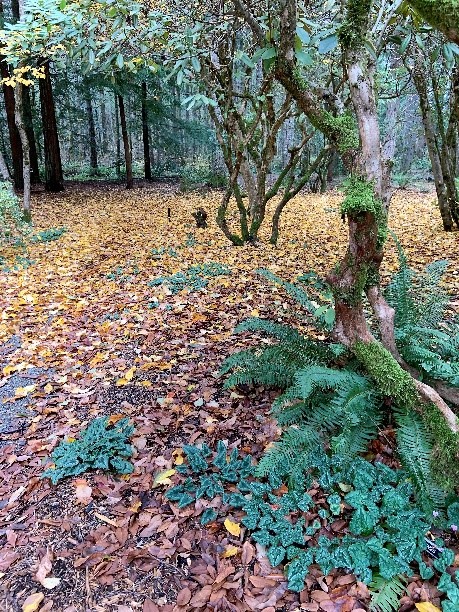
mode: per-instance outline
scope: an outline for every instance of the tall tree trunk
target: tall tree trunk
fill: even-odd
[[[39,80],[41,109],[44,143],[45,167],[45,189],[49,192],[59,192],[64,189],[63,182],[63,175],[58,134],[52,85],[49,67],[49,61],[45,61],[44,66],[45,78]]]
[[[33,184],[41,184],[40,176],[37,146],[33,124],[33,117],[32,106],[30,98],[30,91],[29,87],[23,87],[23,113],[26,132],[30,147],[31,182]]]
[[[23,172],[23,161],[21,140],[15,119],[15,103],[14,88],[3,84],[3,90],[8,129],[11,152],[13,175],[15,189],[20,190],[24,189]],[[9,78],[9,72],[6,64],[1,57],[0,60],[1,78]]]
[[[115,93],[115,110],[116,144],[116,159],[115,164],[116,170],[116,174],[118,178],[121,176],[121,156],[120,137],[119,112],[118,97]]]
[[[24,183],[23,192],[23,205],[24,217],[27,221],[31,222],[31,184],[30,161],[30,155],[29,144],[23,118],[23,105],[22,101],[23,87],[19,82],[15,87],[14,91],[15,107],[15,120],[19,135],[22,147],[23,159],[23,179]]]
[[[87,82],[86,84],[85,95],[85,99],[86,109],[88,121],[89,143],[90,149],[90,167],[92,175],[98,175],[98,167],[97,148],[96,133],[94,115],[91,97],[91,91]]]
[[[146,180],[152,180],[151,163],[149,133],[148,111],[147,102],[147,85],[144,80],[142,83],[142,94],[141,98],[142,102],[142,131],[143,141],[144,163],[144,175]]]
[[[418,94],[424,130],[428,152],[432,168],[440,213],[442,218],[444,230],[451,231],[453,227],[453,222],[446,184],[445,183],[441,158],[440,153],[441,148],[438,145],[435,127],[434,126],[429,103],[426,76],[426,66],[421,55],[420,49],[416,51],[415,63],[412,73],[413,81]]]
[[[129,140],[129,136],[127,126],[126,118],[124,101],[122,96],[118,93],[118,99],[119,113],[123,142],[125,158],[126,172],[126,188],[129,189],[133,188],[132,156],[131,151]]]

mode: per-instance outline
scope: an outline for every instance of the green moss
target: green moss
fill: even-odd
[[[359,136],[355,120],[352,114],[345,113],[336,117],[327,111],[323,111],[318,119],[311,121],[315,127],[324,133],[336,147],[341,154],[359,148]]]
[[[339,30],[339,40],[343,47],[348,50],[355,50],[362,46],[364,42],[367,29],[368,19],[372,4],[372,0],[348,0],[346,17]]]
[[[367,343],[358,340],[352,347],[353,352],[369,373],[375,380],[382,393],[394,399],[400,406],[413,409],[418,397],[414,381],[410,375],[404,371],[389,352],[377,341]]]
[[[459,0],[409,0],[409,4],[429,23],[433,26],[445,32],[452,30],[459,31]]]
[[[382,249],[387,237],[387,215],[383,207],[381,200],[375,196],[373,184],[362,177],[355,176],[350,178],[345,182],[344,187],[345,198],[341,205],[341,214],[353,218],[357,217],[360,213],[369,212],[374,214],[377,225],[377,247]]]
[[[434,404],[426,404],[422,410],[422,418],[434,441],[434,448],[432,458],[432,470],[438,483],[447,491],[452,491],[455,487],[459,486],[459,435],[452,432],[445,421],[445,418]]]

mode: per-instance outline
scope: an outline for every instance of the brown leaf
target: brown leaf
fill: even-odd
[[[183,606],[187,604],[190,601],[192,594],[189,588],[184,588],[178,593],[177,598],[177,605]]]
[[[39,582],[43,584],[43,582],[52,569],[52,564],[53,556],[48,547],[45,554],[42,558],[41,558],[38,569],[35,575],[35,579]]]
[[[194,595],[189,603],[190,607],[202,607],[206,605],[212,593],[212,586],[206,585],[199,591]]]
[[[147,598],[144,602],[142,610],[142,612],[159,612],[159,608],[151,599]]]

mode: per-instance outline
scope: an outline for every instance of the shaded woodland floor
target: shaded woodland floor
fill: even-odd
[[[254,274],[262,266],[290,280],[311,269],[323,274],[336,263],[346,247],[346,227],[339,217],[340,192],[296,197],[284,214],[278,248],[266,244],[239,248],[228,245],[213,221],[220,194],[179,194],[174,185],[144,186],[128,191],[119,185],[73,185],[59,195],[37,194],[33,203],[36,228],[66,227],[68,231],[55,241],[30,245],[25,268],[0,273],[0,363],[3,369],[0,394],[0,610],[18,611],[32,593],[43,593],[40,610],[144,611],[227,610],[301,610],[336,612],[367,609],[368,591],[351,576],[336,572],[324,578],[318,570],[308,577],[306,590],[299,595],[287,591],[283,575],[270,567],[262,550],[251,543],[244,531],[236,538],[226,531],[220,519],[205,528],[198,522],[205,503],[180,511],[163,497],[168,485],[153,486],[155,474],[174,466],[184,444],[206,442],[213,447],[220,438],[257,458],[278,432],[268,413],[274,392],[263,389],[225,390],[217,372],[224,358],[239,348],[255,344],[256,336],[233,336],[234,325],[251,315],[309,327],[307,316],[281,291]],[[54,485],[40,478],[46,458],[64,436],[76,436],[91,418],[108,415],[130,417],[135,424],[135,473],[126,478],[95,472]],[[441,257],[450,261],[446,282],[459,311],[459,233],[444,234],[433,195],[407,191],[395,194],[390,222],[415,269]],[[214,262],[230,267],[231,274],[212,278],[205,289],[173,295],[163,286],[149,286],[151,280],[186,270],[189,266]],[[414,610],[415,601],[438,601],[436,588],[413,578],[400,610]],[[397,267],[396,248],[389,239],[383,272],[386,279]],[[208,211],[210,222],[206,230],[197,230],[191,213],[200,205]],[[35,578],[38,568],[49,565],[48,575],[59,580],[49,591]],[[4,266],[11,266],[17,253],[6,253]],[[337,533],[344,525],[330,525]]]

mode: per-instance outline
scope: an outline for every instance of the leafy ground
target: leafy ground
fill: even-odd
[[[71,185],[63,195],[36,195],[34,202],[36,228],[65,227],[69,230],[57,240],[32,244],[18,270],[10,269],[16,253],[7,253],[0,279],[0,363],[4,374],[0,382],[0,549],[1,610],[21,610],[29,596],[29,610],[159,611],[212,610],[303,610],[333,612],[368,609],[368,589],[349,575],[312,572],[301,595],[288,592],[281,572],[271,568],[261,548],[255,548],[243,531],[233,536],[220,519],[203,528],[199,521],[207,501],[181,511],[163,497],[168,485],[154,478],[181,462],[183,444],[205,442],[214,447],[219,438],[257,457],[276,435],[276,425],[268,418],[272,392],[260,389],[225,390],[217,372],[225,355],[254,342],[254,337],[236,337],[231,333],[236,323],[251,315],[298,323],[297,309],[282,292],[258,278],[254,270],[263,266],[289,279],[312,269],[321,273],[329,269],[346,247],[346,232],[338,213],[340,193],[299,196],[285,213],[279,246],[230,247],[211,220],[208,230],[196,230],[191,213],[201,205],[214,217],[219,194],[195,195],[178,194],[173,186],[138,187],[129,193],[119,185]],[[135,473],[123,478],[97,472],[54,485],[40,478],[45,460],[64,436],[76,436],[91,418],[104,415],[115,421],[125,415],[135,423]],[[459,308],[459,254],[456,233],[444,234],[432,195],[400,190],[394,198],[391,222],[414,268],[439,258],[449,258],[448,284],[455,306]],[[174,294],[163,285],[149,286],[149,282],[195,265],[212,263],[227,265],[232,274],[214,277],[204,289]],[[438,591],[414,577],[399,609],[414,610],[414,602],[430,601],[438,604]],[[386,276],[396,268],[395,248],[390,242],[383,272]],[[346,527],[339,521],[323,528],[338,531]],[[238,524],[238,513],[225,516]],[[385,452],[381,442],[374,452]]]

